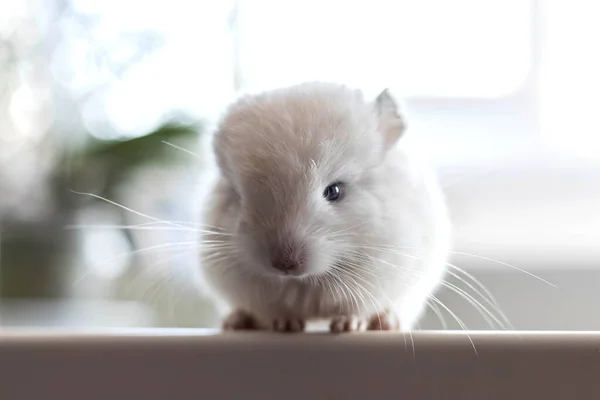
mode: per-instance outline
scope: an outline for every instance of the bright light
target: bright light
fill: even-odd
[[[356,85],[374,93],[388,86],[405,95],[497,97],[512,92],[525,80],[530,68],[531,5],[529,1],[517,0],[492,2],[476,0],[437,1],[433,0],[410,1],[334,1],[308,0],[300,2],[258,0],[241,4],[240,17],[240,38],[241,58],[245,87],[249,91],[260,90],[313,79],[330,80]]]
[[[128,59],[136,50],[130,46],[114,47],[120,43],[114,41],[120,33],[150,31],[160,36],[162,45],[147,55],[139,62],[127,68],[120,80],[112,79],[103,72],[89,67],[90,51],[89,45],[74,37],[69,39],[67,76],[70,82],[70,89],[77,93],[85,93],[89,88],[111,82],[107,91],[89,102],[83,110],[84,120],[91,133],[101,137],[107,133],[104,129],[108,123],[113,126],[119,135],[134,136],[145,134],[154,129],[174,112],[183,111],[195,117],[204,118],[218,114],[233,95],[232,70],[231,63],[232,53],[228,19],[231,6],[229,1],[214,2],[210,1],[191,2],[182,0],[175,0],[168,2],[149,3],[136,0],[99,2],[87,0],[79,0],[74,3],[80,11],[101,17],[89,33],[110,58]]]
[[[600,104],[600,54],[599,50],[600,26],[600,3],[591,1],[574,3],[559,1],[547,1],[546,6],[545,42],[542,63],[540,92],[541,112],[541,130],[548,142],[560,151],[586,158],[600,158],[600,119],[598,115]]]

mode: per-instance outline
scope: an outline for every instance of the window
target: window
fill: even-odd
[[[595,204],[600,204],[599,136],[600,128],[594,109],[597,104],[599,59],[597,50],[599,6],[592,2],[582,3],[531,1],[443,1],[273,2],[259,0],[239,3],[236,36],[240,90],[252,92],[311,79],[331,80],[363,87],[370,96],[387,86],[403,97],[418,129],[412,134],[424,137],[439,168],[454,221],[454,248],[481,257],[453,256],[460,267],[480,273],[519,326],[535,329],[540,326],[568,329],[574,325],[590,327],[589,320],[572,318],[550,323],[541,303],[560,295],[562,301],[591,315],[592,310],[581,305],[590,301],[593,289],[573,286],[582,271],[600,265],[600,255],[594,243],[600,243],[600,215]],[[504,264],[543,276],[564,289],[559,295],[548,285]],[[467,317],[469,325],[485,328],[485,324],[475,312]],[[450,295],[443,298],[463,312],[464,299],[452,300]],[[532,306],[525,314],[520,305],[526,302]],[[515,295],[514,287],[522,287],[521,295]]]
[[[447,2],[430,1],[286,2],[253,1],[240,3],[238,39],[243,90],[253,91],[313,79],[330,80],[356,85],[373,97],[384,87],[389,87],[404,98],[416,121],[427,123],[422,130],[432,137],[434,158],[443,164],[461,165],[514,155],[516,141],[521,143],[525,136],[532,137],[533,108],[526,106],[534,70],[533,33],[535,24],[532,1],[485,2],[464,0]]]
[[[600,13],[600,5],[595,2],[572,4],[554,1],[545,5],[545,17],[542,29],[544,57],[540,73],[540,112],[542,132],[546,140],[558,151],[592,160],[600,160],[600,122],[597,117],[597,108],[600,103],[599,95],[600,91],[600,54],[597,50],[600,36],[600,27],[597,23],[597,18]]]
[[[315,0],[299,2],[287,1],[275,2],[258,0],[250,2],[240,2],[238,36],[244,88],[261,89],[286,85],[294,82],[317,79],[334,81],[355,85],[375,94],[381,87],[390,86],[405,96],[496,98],[510,94],[519,88],[527,78],[531,67],[531,1],[482,2],[473,0],[443,1],[363,1],[347,2],[337,1],[323,2]]]
[[[75,211],[73,200],[60,193],[90,185],[90,191],[110,189],[111,199],[143,213],[171,220],[191,220],[194,206],[189,189],[198,175],[189,162],[145,165],[116,172],[60,163],[88,143],[112,144],[150,136],[162,123],[182,114],[210,130],[225,106],[241,93],[254,92],[308,80],[330,80],[360,87],[371,97],[387,86],[405,101],[412,136],[426,144],[438,168],[452,214],[455,250],[480,256],[454,255],[458,266],[480,275],[519,326],[570,329],[574,327],[599,328],[590,307],[600,301],[593,284],[600,273],[600,143],[598,111],[600,87],[599,3],[528,0],[483,1],[479,0],[237,1],[101,2],[90,0],[38,2],[0,1],[0,246],[0,272],[9,270],[18,243],[27,248],[55,243],[60,218],[93,224],[127,224],[148,223],[142,216],[85,203]],[[149,306],[164,318],[161,322],[209,320],[208,313],[198,317],[197,304],[181,307],[179,321],[169,309],[182,298],[181,286],[190,280],[184,273],[194,255],[193,240],[174,251],[160,245],[169,242],[186,243],[185,230],[157,231],[147,226],[127,236],[119,229],[92,232],[62,255],[57,264],[69,259],[73,265],[60,279],[80,282],[67,295],[98,299],[110,293],[138,301],[115,288],[136,262],[155,269],[145,277],[132,274],[139,295],[168,300]],[[159,245],[98,271],[86,264],[88,259]],[[443,298],[472,327],[486,327],[469,303]],[[534,280],[506,264],[540,275],[566,289],[560,294]],[[554,321],[544,303],[582,311]],[[66,180],[62,172],[91,169],[74,181]],[[19,229],[36,238],[24,246]],[[123,175],[119,186],[106,183],[115,175]],[[584,269],[585,283],[573,283]],[[525,302],[536,310],[523,311]],[[173,285],[158,282],[166,276]],[[551,303],[556,295],[563,303]],[[31,258],[32,265],[44,264]]]

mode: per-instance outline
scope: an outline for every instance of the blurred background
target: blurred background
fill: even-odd
[[[600,278],[600,56],[600,6],[597,2],[548,0],[278,1],[255,0],[143,2],[139,0],[13,0],[0,2],[0,326],[45,326],[79,328],[126,327],[212,327],[218,324],[212,305],[190,283],[197,250],[194,235],[194,217],[199,200],[194,194],[211,161],[200,156],[207,137],[224,107],[238,95],[314,79],[335,81],[363,88],[372,97],[387,86],[404,99],[410,119],[410,133],[426,145],[442,177],[455,228],[452,263],[468,273],[455,283],[463,292],[444,287],[437,297],[471,329],[494,329],[474,302],[475,298],[494,313],[497,306],[478,296],[485,293],[471,277],[484,284],[516,329],[551,330],[599,330]],[[445,309],[428,312],[421,324],[422,329],[461,329]],[[179,221],[176,227],[163,221]]]

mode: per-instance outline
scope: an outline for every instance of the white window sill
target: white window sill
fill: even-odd
[[[382,399],[386,398],[423,399],[442,398],[465,399],[553,399],[600,398],[600,332],[587,333],[537,332],[494,333],[472,332],[471,337],[477,349],[477,355],[465,333],[414,333],[411,339],[400,334],[386,333],[350,334],[346,335],[310,334],[287,335],[246,333],[222,335],[212,331],[176,330],[137,331],[88,333],[5,331],[0,334],[0,393],[3,400],[44,398],[79,399],[181,399],[274,398],[297,399],[330,398]]]

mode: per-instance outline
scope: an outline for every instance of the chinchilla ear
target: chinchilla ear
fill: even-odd
[[[378,119],[378,130],[384,137],[385,149],[392,147],[403,134],[406,128],[405,122],[400,112],[396,101],[392,96],[389,89],[385,89],[377,96],[374,102],[374,106]]]

